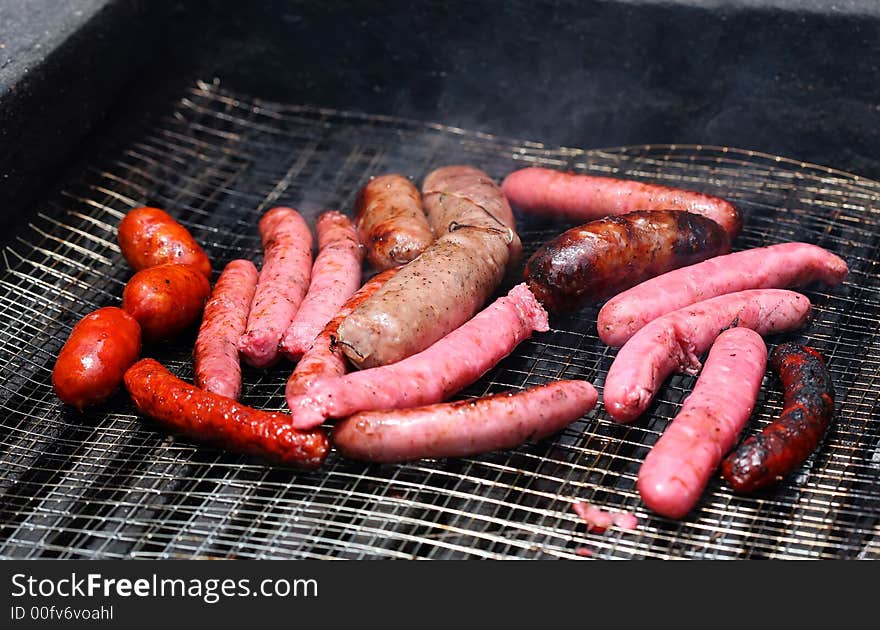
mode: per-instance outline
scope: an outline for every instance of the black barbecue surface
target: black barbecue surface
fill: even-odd
[[[264,101],[226,90],[215,82],[199,82],[182,94],[170,115],[145,122],[142,137],[115,153],[103,156],[44,203],[3,252],[0,347],[0,555],[5,557],[458,558],[574,558],[583,546],[597,558],[880,558],[877,530],[880,513],[878,395],[880,280],[877,267],[880,183],[825,168],[742,150],[695,146],[646,146],[597,150],[552,147],[404,119]],[[647,416],[627,427],[612,423],[600,406],[552,438],[514,450],[469,458],[380,467],[348,461],[334,454],[318,472],[299,472],[192,443],[139,415],[124,394],[82,415],[64,406],[54,397],[49,380],[54,359],[75,320],[96,307],[117,304],[130,272],[115,243],[116,224],[128,209],[144,203],[165,207],[193,231],[219,268],[235,257],[260,258],[257,218],[273,205],[293,204],[312,221],[323,208],[350,209],[355,195],[371,174],[399,171],[419,180],[431,169],[447,163],[474,163],[499,179],[515,168],[536,164],[598,174],[637,178],[724,195],[744,211],[746,227],[735,249],[801,239],[829,248],[845,258],[853,271],[845,284],[832,290],[809,290],[816,312],[808,329],[790,337],[813,345],[827,356],[838,394],[835,423],[820,448],[798,472],[772,489],[750,497],[736,497],[720,479],[713,479],[694,513],[678,523],[646,512],[634,487],[639,465],[694,384],[694,377],[676,376],[666,384]],[[551,331],[535,335],[462,395],[477,396],[569,378],[586,378],[600,387],[615,353],[596,339],[594,307],[551,322]],[[245,370],[243,401],[257,407],[283,410],[288,365],[267,371]],[[570,507],[575,499],[638,516],[638,529],[590,533]],[[146,350],[184,379],[192,379],[191,339]],[[781,411],[781,392],[768,377],[747,433],[755,432]],[[518,218],[526,254],[563,229],[564,224]]]

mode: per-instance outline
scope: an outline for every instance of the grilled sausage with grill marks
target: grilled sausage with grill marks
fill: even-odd
[[[105,307],[88,314],[75,325],[59,354],[53,369],[52,378],[53,387],[59,399],[81,411],[86,407],[104,402],[122,385],[123,373],[137,360],[141,350],[141,329],[136,320],[118,307]]]
[[[238,339],[244,332],[258,277],[258,270],[249,260],[233,260],[225,267],[218,280],[206,305],[194,349],[195,381],[197,386],[207,391],[234,399],[239,397],[242,383],[241,370],[237,345]]]
[[[180,334],[196,323],[210,294],[211,288],[208,279],[191,265],[173,264],[164,264],[138,271],[129,281],[123,291],[122,308],[139,322],[145,343],[170,339]]]
[[[739,326],[750,328],[763,335],[785,332],[804,327],[812,310],[809,298],[799,293],[778,288],[742,291],[709,299],[669,313],[653,321],[641,329],[620,349],[607,374],[603,394],[603,403],[609,414],[617,422],[630,422],[644,412],[666,378],[676,370],[694,374],[700,369],[699,355],[707,351],[720,333],[727,328]]]
[[[309,287],[312,265],[312,235],[302,216],[293,208],[277,207],[266,212],[259,221],[259,229],[264,249],[264,258],[248,320],[246,330],[239,340],[238,346],[241,357],[251,366],[259,368],[267,367],[278,360],[281,339],[293,320]]]
[[[438,239],[346,318],[339,327],[339,340],[347,357],[357,366],[363,368],[390,364],[423,350],[473,316],[483,305],[502,280],[511,261],[519,257],[522,249],[511,210],[499,188],[484,172],[470,166],[451,166],[435,170],[426,177],[423,184],[423,198],[430,222]]]
[[[819,281],[827,285],[836,285],[844,280],[848,272],[847,262],[821,247],[805,243],[792,242],[747,250],[713,258],[650,279],[614,297],[603,306],[598,315],[598,330],[600,338],[609,346],[621,346],[638,330],[652,320],[676,309],[723,294],[752,289],[796,287]]]
[[[747,493],[769,486],[800,466],[815,449],[830,424],[834,409],[834,387],[822,354],[813,348],[792,343],[778,345],[771,354],[770,366],[778,375],[784,389],[784,407],[779,418],[764,428],[760,434],[748,438],[722,462],[722,475],[737,492]]]
[[[748,328],[736,327],[722,332],[714,342],[693,391],[685,400],[680,411],[649,452],[638,473],[637,488],[644,502],[651,510],[670,518],[682,518],[692,509],[723,457],[733,446],[752,413],[766,368],[767,348],[760,335]]]
[[[128,212],[118,226],[118,242],[123,255],[132,268],[137,271],[162,264],[191,264],[210,280],[211,274],[211,264],[207,255],[187,229],[176,221],[166,212],[158,208],[140,207]]]
[[[731,241],[741,230],[741,217],[736,207],[724,199],[698,192],[638,181],[570,173],[535,166],[514,171],[505,178],[502,188],[510,203],[521,211],[586,221],[597,219],[610,215],[624,214],[636,210],[675,209],[702,215],[718,223],[727,233]]]
[[[586,381],[562,380],[517,393],[504,393],[474,400],[464,400],[409,409],[361,412],[343,420],[333,430],[331,438],[340,453],[349,458],[373,462],[392,463],[424,458],[461,457],[515,447],[529,440],[537,440],[557,432],[593,408],[599,395],[593,386]]]
[[[520,284],[487,307],[470,320],[423,351],[394,363],[337,377],[319,379],[312,383],[306,396],[297,399],[291,409],[296,427],[307,428],[319,425],[327,418],[345,417],[360,411],[405,408],[431,404],[445,400],[476,380],[500,361],[533,332],[548,330],[547,314],[524,284]]]
[[[425,215],[419,190],[406,178],[398,174],[388,174],[372,178],[360,191],[355,203],[355,219],[360,239],[366,250],[366,258],[375,269],[383,270],[407,263],[415,258],[433,242],[434,236]]]
[[[357,290],[361,283],[361,264],[363,255],[354,226],[346,216],[337,211],[326,211],[317,218],[316,228],[319,251],[312,268],[311,278],[307,293],[281,342],[281,351],[292,360],[299,360],[312,344],[323,328],[351,295]]]
[[[257,455],[267,460],[303,468],[318,468],[329,453],[329,443],[326,433],[321,430],[299,431],[292,426],[290,416],[283,413],[257,410],[238,403],[229,398],[196,388],[178,378],[153,359],[143,359],[128,369],[124,376],[125,385],[135,404],[141,412],[166,426],[188,437],[228,448],[233,451]]]
[[[612,295],[659,274],[729,252],[730,246],[729,238],[717,223],[700,215],[674,210],[634,211],[621,216],[607,217],[569,230],[540,247],[525,265],[525,277],[530,288],[549,311],[557,313],[573,310],[587,303]]]

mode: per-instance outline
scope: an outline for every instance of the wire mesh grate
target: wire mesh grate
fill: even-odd
[[[0,554],[4,557],[113,558],[578,558],[585,550],[594,558],[879,558],[880,434],[878,395],[880,284],[880,183],[826,168],[747,151],[701,146],[649,146],[594,150],[558,148],[409,120],[260,101],[199,81],[175,105],[169,116],[146,123],[141,138],[107,159],[99,159],[39,208],[3,250],[0,304]],[[695,378],[681,374],[669,379],[647,416],[627,427],[611,422],[600,406],[552,438],[513,450],[454,460],[427,460],[396,466],[365,465],[332,455],[321,471],[299,472],[191,443],[139,416],[124,394],[81,415],[63,407],[53,394],[49,380],[54,360],[73,324],[90,309],[117,304],[130,273],[115,243],[116,224],[131,207],[147,204],[166,208],[190,229],[211,256],[217,270],[234,257],[261,258],[256,219],[272,205],[293,205],[312,221],[323,208],[351,209],[356,193],[372,174],[399,171],[419,181],[433,167],[472,162],[499,180],[511,170],[531,164],[650,180],[724,196],[742,208],[747,224],[734,249],[798,239],[825,246],[847,259],[852,271],[846,283],[834,289],[806,291],[815,305],[814,321],[799,337],[827,355],[838,395],[836,421],[819,449],[799,472],[769,491],[739,498],[715,477],[688,519],[673,522],[645,511],[634,485],[641,462],[693,386]],[[568,378],[589,378],[600,390],[614,355],[595,335],[596,307],[551,320],[551,331],[536,335],[461,395],[476,396]],[[283,391],[289,365],[262,371],[245,368],[243,402],[262,408],[284,409]],[[575,499],[638,516],[638,529],[590,532],[570,508]],[[191,380],[191,338],[149,352],[180,376]],[[566,225],[519,216],[525,257]],[[756,431],[780,412],[782,392],[767,378],[748,432]]]

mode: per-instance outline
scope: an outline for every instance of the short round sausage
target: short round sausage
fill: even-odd
[[[194,265],[205,277],[211,278],[211,264],[209,258],[187,229],[176,221],[167,213],[161,209],[149,207],[139,207],[127,213],[118,226],[118,242],[124,257],[136,272],[154,266],[173,263]]]
[[[128,282],[123,292],[123,309],[138,321],[141,326],[144,342],[153,342],[173,338],[194,324],[202,312],[210,293],[210,285],[206,277],[191,265],[167,264],[148,268],[138,272]]]

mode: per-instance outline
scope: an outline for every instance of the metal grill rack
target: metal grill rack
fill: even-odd
[[[449,127],[386,117],[259,101],[200,81],[183,96],[167,118],[145,122],[142,138],[113,156],[103,156],[40,207],[2,251],[0,326],[0,556],[36,558],[577,558],[584,548],[595,558],[880,558],[880,422],[878,400],[880,285],[880,184],[830,169],[746,151],[700,146],[647,146],[585,151],[511,140]],[[680,522],[647,513],[634,487],[639,465],[692,387],[695,377],[673,376],[646,416],[628,427],[612,423],[600,406],[556,436],[518,449],[471,458],[382,466],[350,462],[334,454],[319,471],[303,473],[192,443],[138,415],[124,393],[83,415],[65,408],[53,395],[49,374],[73,323],[93,308],[118,304],[130,272],[115,243],[116,226],[127,210],[142,203],[164,207],[185,224],[210,253],[216,270],[235,257],[260,258],[257,218],[272,205],[291,204],[311,220],[324,208],[350,209],[356,193],[372,174],[397,171],[419,180],[432,168],[451,163],[474,163],[499,180],[514,168],[533,164],[648,180],[725,196],[743,209],[746,226],[734,249],[800,239],[826,247],[847,259],[852,271],[844,286],[807,292],[815,306],[814,322],[798,338],[818,347],[829,360],[838,396],[835,423],[819,449],[799,472],[776,487],[750,497],[737,497],[718,479],[712,480],[696,510]],[[551,320],[552,331],[536,335],[462,395],[476,396],[568,378],[588,378],[600,389],[614,354],[595,335],[595,307]],[[245,369],[243,402],[262,408],[284,409],[283,388],[290,366],[263,371]],[[570,508],[574,499],[637,515],[638,529],[590,533]],[[191,338],[147,351],[184,379],[191,379]],[[567,225],[518,217],[526,257]],[[748,432],[756,431],[780,412],[782,392],[768,376]]]

